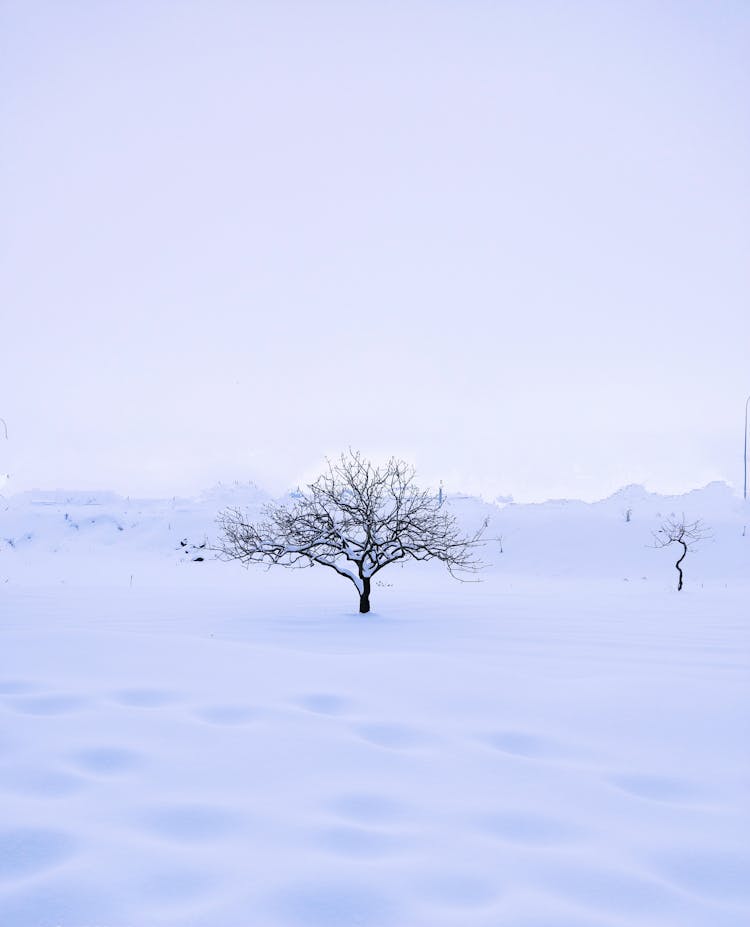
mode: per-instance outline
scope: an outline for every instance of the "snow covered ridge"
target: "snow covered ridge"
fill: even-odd
[[[591,504],[576,500],[551,500],[543,503],[519,504],[503,499],[495,503],[462,494],[448,495],[445,500],[466,532],[474,530],[488,517],[489,521],[482,557],[489,570],[529,577],[550,578],[583,577],[641,582],[650,579],[670,581],[671,552],[653,550],[653,533],[665,517],[684,515],[688,519],[703,519],[713,535],[686,562],[686,586],[704,582],[734,582],[750,579],[750,507],[726,483],[716,482],[682,495],[668,496],[647,492],[642,486],[627,486],[605,499]],[[97,554],[106,559],[149,560],[183,562],[186,558],[179,542],[197,543],[217,537],[216,515],[227,506],[241,507],[255,518],[272,497],[253,483],[216,486],[193,499],[134,499],[108,491],[30,491],[8,497],[6,510],[0,512],[0,575],[13,580],[19,558],[28,561],[55,555],[68,561]],[[292,501],[294,493],[279,501]]]

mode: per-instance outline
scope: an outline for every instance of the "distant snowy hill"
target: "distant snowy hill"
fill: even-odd
[[[635,581],[664,576],[664,567],[674,560],[671,550],[653,550],[653,535],[666,517],[684,517],[688,520],[703,519],[713,535],[688,556],[687,566],[696,581],[750,580],[750,529],[750,507],[724,483],[716,482],[682,495],[670,496],[647,492],[642,486],[627,486],[600,502],[588,503],[576,500],[553,500],[536,504],[506,504],[499,506],[463,498],[452,502],[464,524],[489,516],[487,555],[494,566],[512,574],[543,577],[583,577]]]
[[[686,562],[687,582],[735,582],[750,579],[750,537],[744,527],[750,523],[750,508],[725,484],[717,482],[677,497],[647,492],[642,486],[627,486],[602,501],[553,500],[536,504],[518,504],[504,500],[492,502],[461,494],[447,496],[445,502],[468,533],[488,521],[483,557],[491,571],[529,579],[585,578],[595,580],[642,582],[646,580],[671,581],[672,550],[652,550],[653,535],[665,517],[685,515],[688,520],[703,519],[713,535]],[[110,567],[181,562],[187,558],[179,542],[198,543],[216,537],[216,515],[226,507],[240,507],[256,518],[271,497],[254,483],[217,485],[193,499],[128,499],[108,491],[30,491],[10,497],[0,516],[0,576],[11,580],[61,572],[62,560],[71,568]],[[53,569],[50,556],[60,561]]]

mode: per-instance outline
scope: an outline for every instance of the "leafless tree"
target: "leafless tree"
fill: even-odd
[[[683,588],[683,572],[681,564],[689,551],[694,551],[698,543],[710,537],[710,532],[701,520],[686,523],[684,515],[679,519],[674,516],[668,517],[657,531],[653,533],[656,548],[664,548],[674,543],[681,546],[682,552],[675,565],[678,572],[678,592]]]
[[[274,503],[265,506],[263,520],[251,524],[243,512],[235,508],[226,510],[219,515],[220,541],[215,549],[220,559],[301,568],[318,564],[331,568],[354,585],[359,595],[359,612],[370,611],[371,579],[385,567],[396,562],[440,560],[455,578],[462,578],[456,574],[476,572],[483,565],[474,555],[486,523],[475,534],[468,536],[461,533],[454,518],[433,494],[418,489],[414,482],[414,468],[393,457],[383,468],[373,465],[358,452],[350,450],[334,462],[328,461],[328,470],[287,505]]]

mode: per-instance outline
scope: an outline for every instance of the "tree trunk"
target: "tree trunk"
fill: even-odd
[[[681,566],[681,564],[687,553],[687,546],[683,541],[678,542],[682,545],[683,549],[683,553],[676,563],[675,565],[677,569],[679,574],[678,586],[677,588],[679,592],[682,589],[683,585],[683,572]]]
[[[369,577],[365,577],[363,580],[363,589],[360,595],[360,599],[359,612],[363,614],[370,612],[370,604],[369,600],[370,590],[370,584],[371,582]]]

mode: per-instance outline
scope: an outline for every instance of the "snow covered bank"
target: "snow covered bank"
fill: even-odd
[[[447,503],[468,532],[476,529],[488,517],[487,544],[482,553],[491,573],[532,584],[563,579],[612,582],[652,582],[667,587],[675,581],[672,550],[653,550],[653,534],[666,517],[684,515],[689,520],[704,519],[713,534],[685,563],[687,586],[705,583],[728,585],[750,581],[750,503],[744,503],[726,484],[716,483],[679,497],[647,493],[642,487],[631,486],[596,504],[562,500],[533,505],[493,504],[471,497],[449,497]],[[37,585],[49,581],[130,582],[131,576],[151,577],[160,585],[176,565],[186,559],[179,542],[186,538],[193,542],[215,537],[217,511],[229,506],[239,506],[258,516],[269,496],[252,484],[217,487],[196,499],[143,500],[122,498],[111,493],[30,492],[10,497],[7,510],[0,513],[0,578]],[[400,570],[382,572],[381,581],[397,584]],[[221,582],[231,582],[238,570],[228,567]]]

